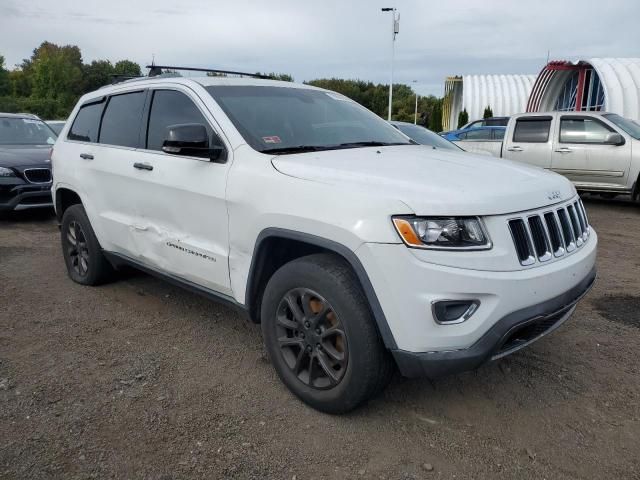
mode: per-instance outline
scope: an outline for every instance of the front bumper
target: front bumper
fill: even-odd
[[[402,375],[408,377],[423,377],[434,378],[475,369],[484,363],[501,358],[523,348],[556,329],[568,319],[575,309],[576,304],[591,288],[595,281],[596,273],[595,266],[588,275],[577,285],[560,295],[541,303],[510,313],[499,320],[476,342],[471,347],[458,350],[417,353],[394,349],[392,353]]]
[[[19,178],[10,177],[0,180],[0,211],[5,211],[22,210],[34,208],[51,207],[53,206],[51,191],[51,182],[44,184],[30,184]]]

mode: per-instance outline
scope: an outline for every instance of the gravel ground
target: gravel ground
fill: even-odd
[[[625,201],[586,200],[590,218],[600,236],[598,283],[564,327],[526,350],[476,371],[433,382],[395,378],[384,395],[352,414],[338,417],[321,414],[300,403],[282,386],[265,357],[258,326],[247,323],[233,311],[145,275],[133,272],[116,283],[96,288],[77,286],[67,278],[59,246],[59,235],[54,218],[49,213],[23,214],[0,222],[0,478],[138,478],[161,479],[198,478],[389,478],[532,478],[565,479],[640,478],[640,208]]]

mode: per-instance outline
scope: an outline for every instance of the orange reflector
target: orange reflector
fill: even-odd
[[[399,218],[394,218],[393,221],[396,228],[399,233],[405,242],[410,245],[417,246],[423,245],[421,241],[407,220]]]

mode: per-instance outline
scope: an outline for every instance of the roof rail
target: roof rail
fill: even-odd
[[[144,78],[144,76],[138,75],[133,75],[115,74],[111,74],[112,79],[111,84],[115,84],[134,79],[139,78]]]
[[[15,114],[18,115],[30,118],[39,119],[41,118],[37,115],[32,113],[23,112],[19,112]]]
[[[153,77],[162,74],[162,70],[175,70],[194,71],[210,73],[215,73],[227,75],[238,75],[251,77],[265,79],[271,79],[271,76],[252,73],[205,68],[189,67],[155,65],[147,65],[146,68],[150,69],[149,73],[149,77]]]

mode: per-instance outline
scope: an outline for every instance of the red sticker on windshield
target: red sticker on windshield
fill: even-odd
[[[266,137],[262,137],[262,138],[265,143],[272,144],[276,144],[281,143],[281,140],[279,136],[264,136]]]

